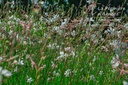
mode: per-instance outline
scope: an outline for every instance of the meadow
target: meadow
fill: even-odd
[[[55,11],[50,11],[44,10],[43,14],[39,12],[31,10],[29,14],[25,13],[21,13],[20,10],[12,10],[4,9],[4,11],[1,11],[1,16],[5,16],[0,19],[0,81],[1,85],[128,85],[128,54],[127,50],[128,46],[128,17],[125,15],[118,17],[114,17],[118,13],[118,9],[114,8],[107,8],[103,9],[97,16],[93,16],[93,9],[83,7],[83,11],[82,9],[80,15],[71,20],[70,20],[72,13],[72,8],[66,13],[63,8],[54,10]],[[92,12],[88,13],[87,8]],[[110,9],[110,12],[105,11]]]

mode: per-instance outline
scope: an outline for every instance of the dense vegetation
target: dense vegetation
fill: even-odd
[[[95,4],[90,3],[87,7],[83,6],[77,15],[72,20],[71,17],[74,11],[74,5],[67,11],[65,11],[64,7],[56,8],[60,6],[55,5],[53,10],[51,7],[47,7],[45,10],[41,10],[40,6],[32,6],[28,13],[20,8],[15,9],[11,9],[7,6],[0,11],[1,15],[0,24],[0,82],[3,85],[123,85],[128,85],[128,51],[127,53],[128,47],[128,18],[125,14],[119,17],[116,16],[119,10],[117,8],[108,6],[101,8],[101,11],[94,17],[94,10]]]

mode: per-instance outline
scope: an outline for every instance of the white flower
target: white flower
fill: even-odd
[[[38,0],[32,0],[30,1],[34,4],[37,4]]]
[[[68,22],[68,19],[64,19],[63,23],[62,21],[60,27],[63,28],[65,27]]]
[[[117,59],[115,58],[114,57],[111,61],[112,66],[113,68],[117,68],[119,65],[119,63]]]
[[[24,65],[24,61],[19,59],[18,64],[20,65]]]
[[[63,52],[62,50],[60,53],[60,55],[57,59],[57,60],[60,59],[65,58],[63,57],[68,57],[69,55],[68,54]]]
[[[6,70],[2,70],[2,74],[7,77],[11,76],[12,75],[11,72],[5,69]]]
[[[110,10],[110,12],[113,12],[116,8],[115,7],[111,7]]]
[[[93,16],[92,18],[91,16],[90,21],[94,22]]]
[[[55,16],[54,14],[53,20],[57,20],[59,17],[60,16],[56,14]]]
[[[100,71],[99,74],[102,75],[103,73],[103,71]]]
[[[28,43],[25,41],[23,41],[23,44],[26,45]]]
[[[117,60],[119,57],[119,55],[117,53],[116,56]]]
[[[60,36],[61,34],[62,36],[63,30],[57,30],[57,32]]]
[[[71,49],[71,47],[67,47],[63,49],[66,51],[70,51]]]
[[[10,36],[13,32],[11,29],[9,32],[9,34]]]
[[[11,76],[12,75],[11,72],[5,69],[3,70],[1,66],[0,69],[1,74],[7,77]]]
[[[114,47],[115,51],[117,49],[119,49],[119,41],[118,40],[114,40],[109,44]]]
[[[11,21],[8,21],[8,25],[12,24],[11,23]]]
[[[57,78],[59,76],[61,75],[58,73],[56,73]]]
[[[59,27],[55,26],[54,26],[53,30],[57,31],[58,29],[59,31]]]
[[[67,78],[71,73],[71,69],[67,69],[64,74]]]
[[[53,75],[57,76],[56,77],[60,76],[60,74],[58,72],[54,71],[53,70]]]
[[[110,27],[111,28],[107,30],[108,32],[109,33],[114,34],[115,30],[114,28]]]
[[[64,55],[64,52],[62,51],[61,50],[60,55]]]
[[[114,20],[120,23],[121,21],[121,19],[116,19]]]
[[[86,1],[89,5],[90,4],[95,1],[93,0],[88,0]]]
[[[117,35],[119,39],[121,35],[121,31],[117,31]]]
[[[0,82],[2,82],[2,75],[8,77],[12,75],[13,74],[9,71],[5,69],[2,69],[2,67],[0,67]]]
[[[15,4],[14,0],[10,3],[12,3],[12,5],[16,5]]]
[[[115,25],[115,24],[116,23],[112,22],[108,25],[111,27]]]
[[[76,34],[75,30],[74,29],[71,33],[72,36],[75,36]]]
[[[47,78],[47,81],[50,81],[51,79],[52,78]]]
[[[95,76],[93,75],[91,75],[90,78],[90,80],[95,80]]]
[[[64,57],[64,55],[60,55],[57,59],[60,59]]]
[[[71,51],[71,55],[74,57],[75,56],[75,52],[73,51]]]
[[[30,77],[30,78],[27,79],[27,82],[30,83],[34,80]]]
[[[128,85],[128,82],[124,81],[123,80],[123,85]]]
[[[39,4],[42,5],[44,4],[44,1],[39,1]]]
[[[16,36],[17,40],[19,38],[19,34],[17,34]]]

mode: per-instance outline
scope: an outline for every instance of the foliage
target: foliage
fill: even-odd
[[[102,8],[102,10],[97,16],[93,16],[93,7],[91,3],[88,7],[82,7],[81,14],[72,20],[70,19],[73,12],[73,7],[66,12],[63,8],[56,9],[49,11],[45,10],[41,13],[42,12],[35,12],[35,10],[31,10],[29,14],[25,12],[18,12],[14,10],[5,9],[5,14],[4,18],[1,18],[0,23],[0,80],[2,85],[55,85],[53,84],[60,85],[69,85],[67,84],[74,85],[116,85],[127,84],[128,75],[128,62],[127,58],[128,52],[127,53],[128,47],[127,39],[128,35],[128,19],[125,15],[120,17],[115,16],[118,10],[114,8]],[[111,12],[105,11],[107,10],[111,10]],[[18,8],[18,11],[22,10]]]

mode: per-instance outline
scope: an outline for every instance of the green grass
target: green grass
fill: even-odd
[[[85,26],[83,25],[82,24],[83,27],[78,22],[74,24],[73,22],[65,23],[69,25],[61,29],[53,30],[54,27],[59,26],[60,26],[59,19],[65,18],[66,17],[62,17],[52,22],[50,22],[46,21],[43,17],[43,20],[39,20],[35,17],[31,17],[35,15],[28,15],[28,18],[26,18],[15,13],[16,14],[11,14],[2,19],[0,23],[0,57],[3,58],[0,64],[2,68],[8,70],[13,74],[9,77],[7,77],[3,76],[2,83],[2,85],[122,85],[124,80],[127,80],[127,74],[123,75],[120,75],[120,72],[117,67],[117,69],[113,69],[112,66],[111,61],[115,54],[113,50],[113,47],[109,45],[109,41],[110,42],[116,38],[114,37],[107,37],[105,41],[101,41],[99,36],[101,35],[101,31],[104,25],[100,20],[102,17],[99,18],[99,20],[95,21],[94,24],[99,23],[101,23],[98,28],[94,27],[92,28],[95,30],[90,30],[89,26],[91,25],[87,23],[86,31],[87,29],[88,33],[86,33],[81,29]],[[127,61],[127,54],[124,54],[122,60],[123,62]],[[108,47],[108,51],[106,51],[102,50],[102,46],[106,46],[107,49]],[[95,37],[91,38],[90,36],[96,33],[100,33],[95,35],[98,37]],[[33,81],[27,82],[30,77]],[[73,31],[76,31],[75,35],[72,35]],[[53,14],[48,17],[55,16],[53,11]],[[98,39],[98,43],[94,42]],[[83,40],[82,39],[83,37],[87,39]],[[61,35],[58,33],[62,31]],[[70,27],[70,26],[74,26],[75,27]],[[117,23],[119,25],[121,24]],[[126,23],[120,23],[124,24]],[[86,19],[87,15],[85,18]],[[27,27],[24,26],[29,26]],[[87,35],[84,34],[89,34]]]

